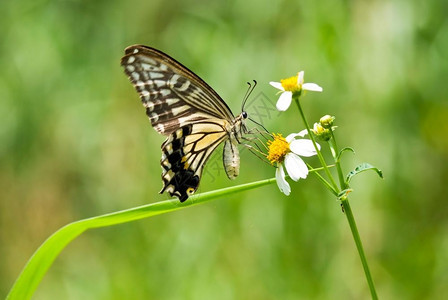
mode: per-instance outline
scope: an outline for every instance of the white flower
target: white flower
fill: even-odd
[[[308,174],[308,168],[307,166],[300,156],[309,157],[317,154],[316,150],[313,145],[312,141],[307,139],[295,139],[296,136],[303,136],[303,132],[290,134],[285,139],[279,134],[274,134],[274,141],[268,141],[269,152],[267,157],[270,162],[277,165],[276,172],[276,178],[277,184],[281,192],[283,192],[286,196],[290,194],[291,190],[289,185],[285,178],[284,166],[288,174],[292,180],[297,181],[301,178],[305,179]],[[320,146],[317,143],[317,145],[320,150]]]
[[[300,71],[297,75],[286,79],[282,79],[280,82],[270,82],[270,85],[280,90],[281,90],[281,94],[277,102],[276,106],[279,111],[284,111],[288,109],[292,101],[292,97],[294,93],[300,93],[304,90],[322,92],[323,88],[318,85],[314,83],[304,83],[304,71]]]

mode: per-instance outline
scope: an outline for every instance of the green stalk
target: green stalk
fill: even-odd
[[[317,152],[317,155],[321,164],[331,183],[334,188],[334,190],[338,190],[337,184],[336,183],[333,178],[321,153],[317,146],[317,144],[311,131],[308,123],[303,112],[302,108],[300,104],[299,97],[295,96],[294,99],[298,107],[301,116],[307,130],[309,136]]]
[[[371,294],[372,299],[378,299],[373,281],[368,264],[366,256],[364,251],[363,246],[352,211],[349,202],[348,198],[344,198],[346,199],[341,199],[342,205],[353,236],[363,267],[365,274],[369,287]],[[338,156],[339,151],[338,149],[336,140],[332,129],[330,128],[331,136],[332,137],[329,142],[329,146],[336,165],[338,175],[340,184],[342,190],[349,188],[343,176],[341,165]]]
[[[325,169],[323,167],[317,168],[312,169],[310,165],[308,163],[307,165],[309,169],[309,172],[315,172],[315,174],[318,178],[324,185],[325,186],[337,197],[339,192],[333,188],[333,186],[321,175],[317,172],[316,171]],[[327,166],[330,167],[335,165],[330,165],[332,166]]]
[[[364,251],[360,236],[357,227],[351,208],[349,203],[348,198],[341,201],[348,222],[359,254],[370,290],[372,299],[377,300],[378,298],[368,264]]]
[[[330,138],[329,144],[332,155],[334,159],[337,170],[339,181],[342,190],[347,189],[347,185],[345,181],[340,163],[340,161],[337,156],[339,152],[336,140],[332,128],[330,128],[331,136],[331,140]]]

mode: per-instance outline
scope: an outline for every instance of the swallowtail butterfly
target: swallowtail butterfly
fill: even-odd
[[[153,127],[158,133],[168,137],[162,145],[162,155],[161,160],[163,187],[160,193],[167,192],[172,196],[177,196],[182,203],[196,191],[199,185],[204,166],[211,154],[224,141],[223,156],[223,162],[226,173],[229,179],[235,179],[239,174],[239,166],[240,160],[237,146],[246,132],[245,120],[248,116],[244,111],[235,117],[223,99],[205,82],[201,78],[177,61],[166,54],[153,48],[141,45],[133,45],[125,49],[125,53],[120,62],[133,85],[137,91]]]

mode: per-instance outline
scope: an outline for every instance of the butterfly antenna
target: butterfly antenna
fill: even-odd
[[[257,84],[257,81],[255,80],[253,80],[253,86],[251,83],[247,82],[247,83],[249,86],[243,99],[242,108],[241,106],[241,111],[244,111],[244,107],[249,97],[255,88]]]
[[[249,82],[245,82],[248,84],[248,89],[247,89],[245,94],[243,98],[242,104],[241,111],[243,111],[246,100],[248,97],[249,90],[251,89],[251,84]]]

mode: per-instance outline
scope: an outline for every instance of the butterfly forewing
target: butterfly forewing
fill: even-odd
[[[164,186],[161,193],[165,191],[176,196],[183,202],[198,188],[204,164],[212,153],[220,143],[228,139],[234,139],[232,130],[235,124],[235,118],[227,105],[209,85],[187,68],[169,56],[158,50],[143,45],[136,45],[126,48],[125,55],[121,60],[121,64],[138,93],[153,127],[160,133],[168,136],[167,140],[163,143],[161,165],[163,170],[162,175]]]
[[[153,126],[159,133],[168,135],[179,127],[209,118],[215,118],[232,120],[234,116],[226,104],[212,88],[187,68],[169,56],[153,48],[138,45],[128,47],[125,51],[126,55],[122,58],[121,63],[134,86],[139,94],[143,104],[146,108],[146,112]]]

